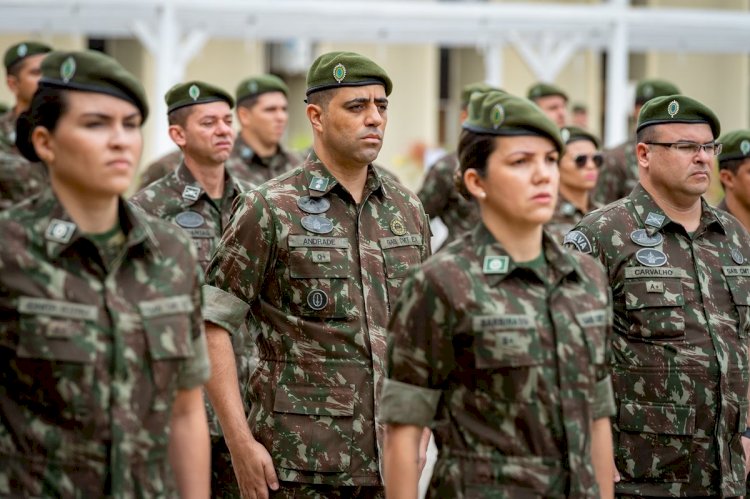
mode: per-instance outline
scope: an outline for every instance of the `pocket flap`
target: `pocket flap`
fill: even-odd
[[[349,278],[350,272],[348,250],[335,248],[327,249],[296,248],[290,249],[289,258],[289,264],[290,274],[292,278]]]
[[[695,428],[696,409],[692,406],[667,404],[652,404],[625,402],[621,402],[618,418],[618,423],[621,430],[648,433],[675,435],[693,435]]]
[[[750,305],[750,278],[744,275],[740,276],[727,274],[727,267],[724,267],[724,272],[726,277],[726,281],[730,289],[733,300],[736,305],[746,306]]]
[[[629,280],[624,283],[625,302],[627,310],[639,309],[653,307],[681,307],[684,303],[684,299],[681,280],[677,279],[657,278],[658,279],[634,280]]]
[[[748,400],[741,400],[739,407],[738,416],[737,433],[743,433],[746,429],[748,427],[747,423],[748,413]]]
[[[302,385],[283,385],[279,384],[275,393],[274,412],[310,415],[331,416],[345,417],[354,415],[354,385],[334,386]]]

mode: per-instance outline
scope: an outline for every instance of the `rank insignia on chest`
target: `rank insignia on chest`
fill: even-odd
[[[509,256],[485,256],[483,264],[483,274],[505,274],[508,272],[509,264]]]
[[[643,265],[651,267],[655,267],[662,266],[667,263],[667,257],[662,251],[651,248],[644,248],[636,252],[636,260]]]
[[[403,222],[400,218],[394,218],[390,223],[390,229],[393,234],[397,236],[401,236],[406,234],[406,228]]]
[[[64,244],[70,241],[77,227],[75,223],[70,222],[57,219],[52,219],[46,231],[45,236],[48,240]]]
[[[330,233],[333,229],[333,224],[330,219],[323,216],[317,215],[310,215],[302,218],[301,223],[303,227],[309,231],[320,234],[325,234]]]
[[[328,302],[328,296],[323,290],[315,289],[309,292],[307,296],[307,303],[310,308],[317,311],[323,310],[327,306]]]
[[[639,246],[652,247],[656,246],[662,243],[664,239],[662,233],[656,233],[650,237],[645,229],[638,229],[631,232],[630,237],[633,242]]]
[[[310,182],[309,188],[316,191],[323,192],[327,189],[329,182],[329,178],[317,177],[313,177]]]
[[[200,214],[196,212],[192,211],[186,211],[178,214],[175,219],[176,223],[180,226],[184,228],[193,228],[200,227],[205,221],[204,217]]]
[[[592,246],[588,238],[581,231],[575,230],[565,235],[563,242],[563,244],[573,244],[580,252],[588,254],[592,252]]]
[[[192,201],[196,201],[199,197],[201,193],[201,190],[198,186],[189,185],[184,188],[182,195],[183,198]]]
[[[297,204],[299,208],[303,211],[307,213],[314,214],[320,214],[325,212],[330,209],[330,201],[327,199],[322,197],[320,198],[314,198],[309,196],[305,196],[297,199]]]
[[[665,220],[665,216],[657,213],[649,212],[644,223],[647,225],[658,228],[660,228]]]
[[[739,265],[743,264],[745,262],[745,258],[744,256],[737,247],[733,247],[731,250],[731,256],[734,262]]]

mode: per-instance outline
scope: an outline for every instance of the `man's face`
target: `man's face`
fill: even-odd
[[[369,164],[376,159],[382,146],[387,119],[387,110],[388,102],[383,85],[375,84],[358,87],[342,87],[335,90],[329,102],[320,112],[320,124],[316,127],[320,135],[322,145],[338,163],[360,166]]]
[[[227,160],[232,150],[234,138],[232,127],[232,112],[229,105],[224,101],[218,101],[193,106],[185,121],[184,127],[179,125],[170,125],[170,135],[175,143],[181,147],[186,157],[190,157],[199,164],[209,164],[213,165],[222,164]]]
[[[238,116],[242,129],[247,132],[266,147],[278,146],[285,131],[288,121],[287,99],[283,92],[268,92],[259,95],[257,100],[252,107],[238,106]]]
[[[550,119],[559,127],[565,126],[567,121],[567,101],[562,96],[556,95],[551,95],[549,96],[541,97],[536,99],[535,102]]]
[[[47,54],[38,54],[27,57],[20,62],[20,68],[17,75],[8,75],[7,80],[8,87],[15,96],[21,111],[26,111],[37,88],[38,82],[41,76],[41,63]]]
[[[679,203],[695,201],[708,190],[710,183],[714,156],[702,149],[694,153],[672,147],[638,143],[638,155],[639,165],[647,170],[645,181],[663,198],[674,200]],[[654,135],[651,142],[671,143],[686,142],[698,144],[712,143],[714,139],[710,126],[706,124],[688,124],[677,123],[671,124],[655,125]]]
[[[746,212],[750,212],[750,158],[743,161],[738,167],[736,172],[732,172],[728,170],[721,170],[720,174],[727,196],[732,196]]]

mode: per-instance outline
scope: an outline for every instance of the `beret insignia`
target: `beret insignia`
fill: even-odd
[[[670,116],[670,117],[674,118],[674,116],[678,114],[680,108],[679,104],[676,100],[672,100],[669,104],[667,110],[667,111]]]
[[[334,67],[333,72],[334,79],[339,83],[343,81],[346,76],[347,72],[345,67],[343,64],[339,63]]]

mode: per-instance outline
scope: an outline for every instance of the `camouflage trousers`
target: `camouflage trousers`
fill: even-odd
[[[270,499],[326,499],[330,498],[339,499],[385,499],[385,492],[383,487],[375,486],[343,486],[310,484],[287,482],[281,481],[279,491],[271,491]]]
[[[212,435],[211,438],[211,498],[230,499],[240,498],[240,491],[232,465],[231,456],[223,437]]]
[[[662,499],[655,496],[632,495],[626,494],[615,494],[616,499]],[[721,496],[711,495],[713,496],[687,496],[683,499],[719,499],[723,497]],[[741,496],[733,496],[735,497],[722,498],[725,499],[736,499]]]

